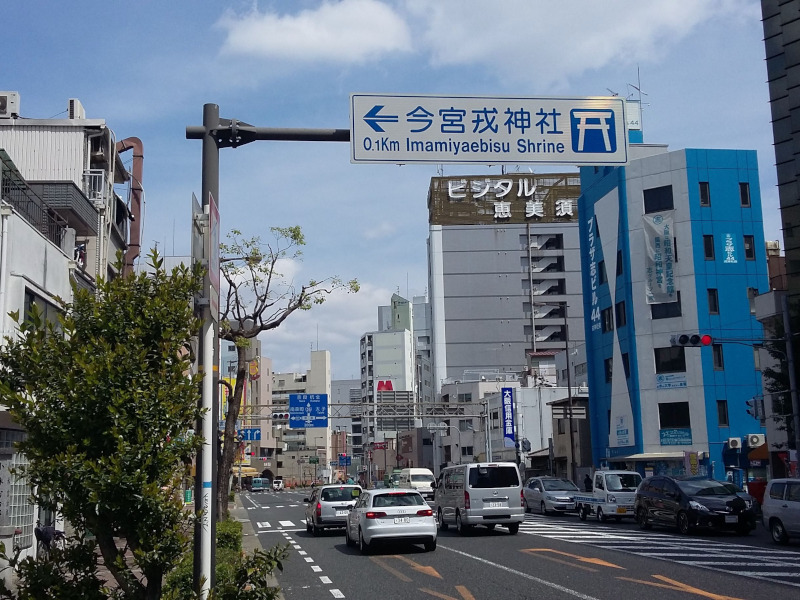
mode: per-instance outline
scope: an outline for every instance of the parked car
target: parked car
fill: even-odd
[[[642,480],[641,474],[634,471],[610,470],[597,470],[591,480],[592,486],[590,491],[576,492],[574,496],[575,507],[581,520],[586,520],[589,515],[594,515],[599,521],[603,522],[612,517],[618,522],[624,517],[635,517],[634,506],[635,493]]]
[[[769,481],[764,494],[762,509],[762,523],[769,529],[773,539],[776,543],[783,544],[787,543],[791,537],[800,537],[800,478],[782,478]]]
[[[510,534],[517,534],[521,523],[525,519],[523,504],[522,484],[516,463],[511,462],[500,462],[496,463],[471,463],[446,467],[442,471],[436,484],[434,500],[438,524],[445,531],[452,522],[461,535],[468,533],[472,526],[479,524],[493,530],[497,524],[507,527]]]
[[[318,487],[314,489],[310,497],[303,500],[307,505],[305,514],[306,524],[306,531],[318,536],[323,529],[334,528],[341,528],[345,526],[347,515],[361,493],[363,489],[358,485],[332,484]]]
[[[725,481],[716,481],[721,485],[722,485],[728,489],[733,493],[744,499],[748,508],[752,508],[756,515],[757,521],[760,514],[760,504],[756,499],[756,498],[731,482]],[[687,480],[707,480],[708,478],[700,476],[686,477]]]
[[[433,512],[420,493],[412,489],[390,489],[365,490],[357,499],[354,506],[347,515],[345,531],[345,541],[348,546],[357,545],[363,554],[368,554],[377,543],[402,541],[423,544],[426,551],[436,550],[437,536],[437,527]]]
[[[272,487],[273,491],[280,491],[285,489],[284,483],[282,479],[275,479],[273,482]]]
[[[525,484],[523,488],[524,506],[525,512],[536,510],[545,515],[551,512],[575,511],[574,493],[581,491],[571,480],[552,477],[531,477]]]
[[[705,479],[691,478],[687,479],[664,476],[653,476],[642,481],[636,492],[634,506],[637,522],[642,529],[648,529],[653,525],[676,527],[681,534],[688,534],[692,528],[711,528],[719,530],[734,530],[739,533],[745,535],[755,528],[756,520],[754,509],[744,499],[722,482]]]

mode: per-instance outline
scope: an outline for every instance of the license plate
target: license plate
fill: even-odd
[[[349,511],[345,510],[336,510],[336,516],[347,516],[347,515]]]
[[[502,502],[490,502],[489,504],[489,508],[500,508],[504,506],[504,503]]]
[[[410,523],[410,517],[397,517],[393,519],[395,524]]]
[[[620,514],[626,514],[628,511],[628,509],[624,507],[617,507],[617,511],[616,512]]]
[[[738,516],[734,515],[726,515],[725,518],[725,523],[738,523]]]

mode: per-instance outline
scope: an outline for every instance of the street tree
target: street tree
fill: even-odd
[[[227,514],[230,485],[236,450],[236,423],[240,416],[242,396],[248,370],[248,351],[253,340],[260,334],[278,328],[295,310],[309,310],[315,305],[321,304],[334,292],[357,293],[359,286],[356,280],[345,281],[335,276],[297,284],[281,270],[302,259],[302,248],[305,244],[304,234],[299,226],[270,228],[271,239],[264,243],[259,236],[245,238],[240,230],[232,230],[227,237],[227,243],[220,244],[220,270],[228,288],[222,291],[220,323],[220,338],[234,344],[237,352],[236,381],[227,404],[222,457],[218,467],[217,504],[217,518],[222,519]]]
[[[163,578],[189,548],[194,516],[184,508],[181,487],[187,469],[202,440],[190,431],[199,418],[199,378],[190,374],[192,359],[190,341],[201,325],[193,314],[192,301],[202,282],[202,269],[180,266],[167,273],[156,251],[150,252],[149,271],[98,281],[97,293],[76,289],[72,303],[61,302],[59,320],[47,320],[35,305],[28,315],[11,314],[17,331],[0,351],[0,401],[27,433],[19,448],[29,462],[16,473],[30,482],[35,503],[62,516],[76,532],[72,547],[99,548],[105,567],[113,578],[109,595],[133,599],[161,598]],[[86,579],[103,581],[90,559],[94,552],[78,554],[73,568],[49,570],[48,586],[60,578],[60,589],[82,587],[58,597],[90,597]],[[36,571],[32,561],[22,570],[23,590],[36,589]]]

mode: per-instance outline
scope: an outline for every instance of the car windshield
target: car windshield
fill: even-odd
[[[735,495],[736,491],[730,489],[721,482],[710,480],[679,480],[677,483],[680,489],[689,496],[710,496]]]
[[[559,479],[557,480],[542,480],[543,486],[546,491],[579,491],[579,488],[572,482],[568,480],[564,479]]]
[[[360,491],[357,487],[350,486],[350,487],[327,488],[322,490],[321,495],[321,500],[326,502],[345,501],[351,501],[359,495]]]
[[[517,469],[513,466],[504,466],[491,465],[487,466],[476,466],[469,469],[469,486],[473,488],[491,488],[514,487],[519,486],[520,483]]]
[[[606,489],[610,492],[631,492],[635,491],[642,479],[638,473],[629,473],[617,474],[614,473],[606,475]]]
[[[420,506],[426,504],[420,494],[408,492],[392,492],[374,495],[372,506],[375,507],[413,506]]]
[[[411,482],[424,483],[431,483],[435,480],[432,475],[424,474],[420,474],[416,475],[411,475]]]

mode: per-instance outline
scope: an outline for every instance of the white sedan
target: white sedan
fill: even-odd
[[[424,544],[425,551],[432,551],[436,549],[437,533],[436,522],[431,508],[417,491],[410,489],[375,489],[365,491],[359,496],[355,504],[349,512],[345,529],[345,539],[348,546],[357,545],[363,554],[367,554],[376,543],[387,541],[401,541]]]

